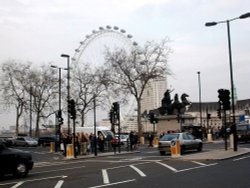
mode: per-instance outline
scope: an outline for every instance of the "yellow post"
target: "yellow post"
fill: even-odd
[[[69,159],[74,158],[73,144],[67,144],[66,157],[67,158]]]
[[[55,152],[55,142],[50,142],[50,151],[51,153]]]
[[[173,158],[176,157],[180,157],[181,150],[180,145],[180,141],[178,140],[172,140],[171,142],[171,146],[170,151],[171,149],[171,155]]]
[[[158,147],[159,142],[159,138],[158,137],[154,137],[153,143],[154,147]]]

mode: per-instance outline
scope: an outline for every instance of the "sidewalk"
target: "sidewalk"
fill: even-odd
[[[239,148],[238,146],[238,151],[234,151],[233,149],[224,150],[226,149],[218,149],[207,151],[197,153],[193,154],[190,154],[179,157],[179,159],[190,160],[222,160],[232,158],[243,155],[249,153],[250,153],[250,148]]]

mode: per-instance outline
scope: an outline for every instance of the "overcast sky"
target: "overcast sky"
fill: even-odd
[[[39,65],[52,63],[61,66],[66,66],[66,61],[59,56],[63,53],[73,56],[75,49],[79,46],[79,42],[83,40],[85,36],[101,26],[118,26],[133,35],[133,39],[141,45],[150,40],[160,40],[168,36],[172,41],[170,45],[173,51],[169,58],[169,65],[174,75],[168,78],[168,87],[175,89],[173,93],[177,93],[180,95],[185,92],[189,95],[192,102],[198,102],[199,98],[198,77],[197,71],[201,72],[201,78],[202,100],[207,102],[219,100],[217,90],[220,88],[230,89],[230,81],[226,24],[220,24],[213,27],[205,27],[205,22],[214,21],[221,21],[237,17],[245,13],[250,12],[250,0],[244,0],[125,0],[13,0],[0,0],[0,62],[12,59],[23,62],[30,61]],[[238,99],[249,99],[250,84],[248,84],[250,64],[250,18],[231,22],[231,37],[234,75],[234,82],[236,87]]]

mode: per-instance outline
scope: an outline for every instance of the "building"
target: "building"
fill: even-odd
[[[158,78],[150,81],[148,85],[145,89],[142,96],[141,106],[142,112],[146,111],[149,112],[149,110],[159,108],[161,105],[161,101],[164,96],[165,91],[166,93],[167,87],[167,81],[166,77],[164,78]]]

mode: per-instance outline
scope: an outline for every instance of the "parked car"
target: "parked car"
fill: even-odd
[[[202,151],[203,144],[202,141],[203,140],[197,139],[191,134],[187,132],[182,132],[184,133],[176,133],[166,134],[159,140],[158,149],[161,155],[165,155],[166,152],[170,152],[171,142],[173,140],[178,140],[180,141],[181,153],[183,153],[188,150],[195,150]]]
[[[20,150],[9,148],[0,140],[0,176],[2,176],[6,174],[12,174],[17,177],[25,177],[28,173],[33,167],[32,155],[28,152],[27,152]]]
[[[13,142],[12,139],[8,138],[0,138],[0,141],[4,143],[7,147],[9,147],[13,146]]]
[[[52,142],[56,142],[56,138],[55,135],[46,135],[48,136],[43,136],[39,137],[38,141],[38,145],[41,146],[51,145],[49,144]]]
[[[32,138],[28,137],[17,137],[17,138],[13,140],[13,145],[16,146],[36,146],[38,145],[38,141]]]

